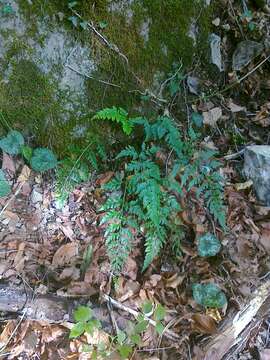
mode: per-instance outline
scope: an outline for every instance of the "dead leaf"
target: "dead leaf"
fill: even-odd
[[[240,106],[236,104],[231,101],[230,101],[228,105],[228,106],[232,113],[236,113],[239,112],[244,111],[247,109],[244,107]]]
[[[217,122],[221,117],[222,115],[222,111],[220,107],[216,107],[206,112],[203,112],[203,123],[210,126],[215,127]]]
[[[78,245],[76,242],[72,242],[61,246],[56,252],[53,257],[52,264],[54,267],[63,266],[72,262],[77,255],[78,257]]]
[[[184,275],[174,274],[174,275],[170,277],[170,278],[166,280],[166,285],[164,286],[169,287],[175,289],[180,285],[181,285],[185,277]]]
[[[234,184],[234,188],[235,187],[237,191],[244,190],[249,188],[253,185],[253,181],[251,180],[249,180],[243,183],[240,183]]]
[[[61,229],[66,237],[72,241],[75,239],[75,236],[70,224],[66,223],[65,224],[60,226]]]
[[[270,251],[270,230],[268,229],[262,229],[260,239],[259,237],[259,241],[269,255]]]
[[[18,182],[26,182],[29,178],[31,173],[31,169],[26,165],[24,165],[22,169],[21,173],[18,178]]]
[[[3,152],[2,159],[2,169],[5,170],[6,170],[13,175],[14,173],[15,175],[16,170],[14,162],[11,156],[10,157],[7,153]]]
[[[98,186],[101,186],[105,184],[110,181],[113,176],[114,176],[114,172],[110,171],[109,171],[105,173],[98,178],[96,182]]]
[[[194,321],[193,325],[195,329],[196,330],[202,333],[209,334],[214,334],[217,330],[215,322],[212,317],[211,317],[208,315],[197,313],[192,316],[193,323]]]

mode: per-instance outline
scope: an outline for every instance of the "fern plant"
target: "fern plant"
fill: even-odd
[[[108,184],[109,188],[117,184],[118,194],[114,201],[110,195],[101,210],[106,213],[102,220],[108,226],[105,235],[109,256],[111,260],[113,271],[119,272],[124,264],[129,252],[132,248],[132,233],[141,232],[145,241],[145,255],[143,270],[147,268],[158,254],[166,242],[170,233],[175,234],[176,229],[173,219],[180,208],[176,196],[184,196],[183,188],[188,192],[195,187],[198,198],[202,198],[216,221],[225,229],[225,208],[223,202],[223,190],[222,179],[219,173],[220,163],[215,160],[215,152],[208,150],[201,150],[197,144],[200,135],[190,128],[188,134],[188,139],[184,139],[173,120],[167,116],[159,116],[155,122],[151,123],[143,117],[131,119],[133,125],[143,126],[145,137],[140,149],[130,146],[120,152],[116,159],[126,158],[126,162],[123,179],[119,182],[114,179]],[[171,157],[168,171],[168,164],[163,164],[158,161],[158,153],[163,151],[170,153]]]

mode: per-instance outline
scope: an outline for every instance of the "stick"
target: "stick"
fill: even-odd
[[[76,69],[70,65],[68,64],[66,64],[65,67],[66,67],[77,74],[87,78],[90,79],[94,80],[100,83],[114,87],[120,88],[122,87],[116,84],[110,83],[106,81],[95,78]]]
[[[87,21],[87,26],[89,27],[91,31],[93,31],[104,44],[119,55],[121,57],[125,60],[127,64],[129,64],[128,59],[119,49],[116,45],[109,42],[108,39],[97,30],[92,23],[88,22]],[[70,10],[79,18],[83,21],[84,21],[83,17],[75,10],[73,9]]]
[[[113,305],[119,309],[127,312],[131,314],[136,318],[142,313],[130,308],[115,300],[109,296],[105,294],[103,296],[105,300],[109,302]],[[164,332],[164,336],[165,336],[172,340],[178,340],[180,339],[179,335],[170,330],[165,328]],[[152,326],[156,327],[157,323],[153,320],[144,315],[144,319],[148,321]]]

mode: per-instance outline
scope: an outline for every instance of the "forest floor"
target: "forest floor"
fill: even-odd
[[[54,197],[54,176],[50,173],[43,176],[34,173],[22,160],[3,153],[2,168],[13,185],[13,191],[9,198],[0,198],[0,227],[0,303],[2,331],[0,337],[0,357],[9,359],[89,359],[89,352],[85,351],[85,346],[109,341],[108,332],[112,336],[127,320],[134,321],[134,311],[138,312],[146,301],[162,305],[166,311],[164,319],[165,328],[158,337],[154,326],[149,326],[143,334],[140,346],[134,348],[130,359],[136,360],[145,359],[157,360],[190,359],[221,360],[221,356],[210,352],[208,342],[220,334],[236,313],[249,303],[261,286],[270,280],[270,208],[257,201],[251,182],[242,177],[243,150],[247,145],[256,144],[269,145],[270,107],[269,48],[267,44],[269,27],[269,13],[265,10],[244,11],[230,6],[212,21],[220,32],[229,28],[243,46],[238,48],[238,56],[226,34],[221,38],[224,63],[234,61],[235,70],[224,71],[224,88],[208,97],[193,98],[197,81],[184,84],[185,90],[192,92],[192,109],[203,114],[204,124],[209,127],[209,136],[204,139],[208,146],[219,150],[225,182],[225,195],[228,231],[222,235],[222,251],[218,256],[210,260],[198,256],[195,243],[183,238],[180,254],[176,259],[166,247],[160,257],[142,274],[142,245],[138,239],[123,271],[115,283],[106,251],[104,235],[105,225],[100,225],[102,214],[100,208],[107,196],[102,187],[116,174],[112,171],[94,175],[90,181],[79,186],[70,194],[68,202],[62,210],[56,209]],[[84,335],[74,339],[68,338],[72,324],[72,316],[47,320],[37,310],[31,313],[17,308],[8,308],[9,303],[2,304],[10,289],[19,288],[30,296],[33,301],[40,296],[53,295],[52,302],[56,299],[66,299],[73,309],[88,302],[89,297],[94,308],[100,307],[110,317],[106,332],[98,329],[94,336]],[[254,314],[249,331],[234,348],[224,344],[224,359],[252,359],[265,360],[270,359],[270,309],[266,308],[262,315]],[[190,284],[195,280],[214,281],[226,294],[229,303],[220,310],[203,309],[194,301]],[[204,225],[207,214],[194,198],[189,199],[193,206],[187,206],[181,214],[181,220],[194,236],[206,231]],[[201,78],[204,89],[215,84]],[[175,110],[178,97],[174,97],[170,110]],[[222,233],[218,226],[212,223],[213,232]],[[117,360],[120,356],[116,353],[108,358]],[[214,57],[213,61],[218,65],[220,60]]]

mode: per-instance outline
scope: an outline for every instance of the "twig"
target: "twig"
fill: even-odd
[[[226,160],[231,160],[237,158],[242,155],[245,151],[245,148],[243,149],[238,152],[224,156],[223,159]]]
[[[111,50],[113,51],[125,60],[130,72],[137,82],[142,86],[143,82],[132,70],[129,63],[127,56],[121,52],[117,45],[113,43],[112,43],[103,35],[96,29],[92,22],[88,21],[89,22],[86,22],[89,29],[94,32],[101,41],[104,44]],[[147,89],[144,93],[143,93],[138,90],[133,90],[128,92],[138,92],[144,95],[150,95],[151,99],[155,104],[160,105],[157,103],[167,103],[167,100],[159,98],[160,97],[156,95]],[[116,87],[121,88],[119,85],[112,84],[104,81],[95,79],[72,68],[71,70],[75,71],[79,74],[98,81],[105,84]],[[77,17],[83,21],[84,21],[83,17],[75,10],[71,9],[72,13],[77,16]]]
[[[162,82],[164,83],[161,83],[158,94],[158,96],[162,96],[162,93],[166,84],[174,78],[179,72],[182,68],[183,64],[182,66],[182,62],[179,67],[175,73],[164,81]]]
[[[93,31],[104,44],[110,49],[115,52],[126,61],[127,64],[129,64],[128,59],[119,49],[115,44],[110,43],[108,39],[97,30],[91,22],[87,22],[87,25],[91,31]],[[73,9],[70,10],[79,18],[83,21],[84,21],[83,17],[75,10]]]
[[[68,64],[66,64],[65,67],[67,67],[67,68],[81,76],[86,77],[86,78],[94,80],[100,83],[114,87],[121,88],[121,86],[116,84],[111,83],[106,81],[95,78],[76,69],[70,65]]]
[[[217,95],[220,95],[231,89],[242,82],[243,81],[257,70],[266,62],[270,59],[270,55],[269,54],[266,58],[259,63],[252,69],[246,74],[239,79],[238,79],[234,82],[226,87],[222,90],[213,92],[213,93],[205,96],[204,95],[203,100],[206,100],[211,98]],[[194,101],[194,99],[189,102],[193,103]],[[201,98],[203,98],[202,97],[198,97]]]
[[[7,208],[11,202],[19,193],[21,189],[25,182],[21,182],[16,191],[13,195],[7,202],[0,212],[0,219],[1,217],[2,216],[4,212]]]
[[[113,305],[119,309],[127,312],[131,314],[135,317],[137,318],[140,314],[139,312],[126,306],[119,302],[115,300],[109,296],[105,294],[103,296],[105,300],[109,302]],[[178,340],[180,339],[179,335],[168,329],[165,329],[164,332],[164,336],[173,340]],[[151,325],[155,327],[157,325],[156,321],[153,320],[144,315],[144,319],[148,321]]]
[[[0,348],[0,353],[5,349],[17,331],[24,318],[26,314],[26,309],[24,309],[20,320],[13,331],[12,332],[5,344]],[[1,357],[1,353],[0,355]]]

